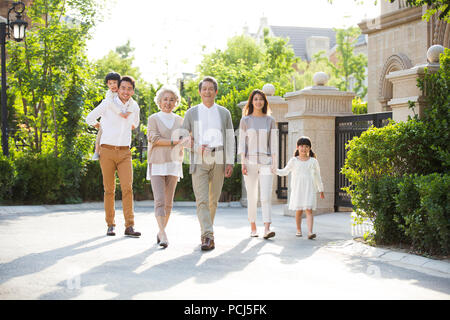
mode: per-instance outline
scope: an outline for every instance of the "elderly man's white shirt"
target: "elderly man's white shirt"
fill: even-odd
[[[208,108],[204,104],[200,104],[198,108],[199,122],[199,127],[200,137],[199,144],[204,145],[208,145],[208,147],[216,147],[223,146],[222,127],[220,114],[218,108],[216,104]]]
[[[131,98],[124,104],[117,96],[112,99],[104,99],[95,109],[90,112],[86,118],[86,122],[90,125],[95,125],[97,119],[101,116],[100,124],[103,131],[100,141],[100,144],[105,144],[117,146],[131,146],[131,132],[132,126],[138,127],[140,119],[139,117],[140,109],[136,102]],[[132,112],[126,119],[122,117],[113,110],[116,109],[109,105],[114,103],[123,113]]]

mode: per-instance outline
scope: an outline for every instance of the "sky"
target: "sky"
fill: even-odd
[[[248,27],[250,33],[256,33],[261,17],[267,17],[269,25],[306,27],[339,28],[355,25],[365,19],[379,16],[379,6],[374,6],[374,0],[364,0],[362,5],[358,5],[356,0],[333,0],[332,5],[326,0],[203,0],[109,0],[104,15],[103,21],[98,24],[92,33],[93,37],[88,44],[88,57],[92,60],[99,59],[118,46],[125,44],[129,40],[134,49],[135,66],[139,67],[144,80],[154,83],[158,80],[163,83],[173,83],[180,77],[182,72],[194,73],[196,65],[200,63],[204,54],[212,52],[216,49],[225,49],[228,38],[242,34],[244,26]]]

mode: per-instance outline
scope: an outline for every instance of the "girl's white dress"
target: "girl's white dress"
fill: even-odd
[[[323,192],[323,185],[320,174],[320,169],[318,161],[314,158],[310,156],[309,160],[303,161],[293,156],[288,162],[284,169],[277,169],[277,175],[285,176],[292,172],[291,178],[290,189],[289,210],[305,210],[307,209],[316,210],[316,196],[317,192]]]

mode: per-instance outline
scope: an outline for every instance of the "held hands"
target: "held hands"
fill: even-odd
[[[248,173],[248,169],[246,164],[242,164],[242,173],[243,175],[247,175]],[[277,175],[276,169],[276,165],[274,164],[272,164],[270,170],[272,174]]]
[[[277,168],[276,164],[272,163],[271,168],[271,170],[272,174],[277,175],[277,171],[275,170],[277,170],[276,166]]]
[[[325,192],[320,192],[320,198],[323,199],[325,198],[324,193]]]
[[[129,118],[128,117],[131,113],[132,112],[128,112],[124,113],[120,113],[119,116],[125,119]]]
[[[187,136],[178,141],[178,143],[182,145],[182,146],[187,148],[191,148],[193,143],[193,140],[191,136]]]
[[[247,170],[247,165],[246,164],[242,164],[242,169],[241,167],[242,173],[243,175],[247,175],[248,171]]]
[[[225,173],[225,177],[227,178],[231,177],[233,170],[233,166],[231,164],[227,164],[226,166]]]

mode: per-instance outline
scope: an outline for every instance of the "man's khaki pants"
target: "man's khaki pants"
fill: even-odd
[[[207,237],[213,240],[214,239],[213,232],[213,225],[216,211],[224,180],[224,164],[218,164],[214,162],[209,164],[203,161],[202,164],[198,164],[192,176],[192,182],[194,193],[196,198],[197,214],[200,223],[201,231],[201,239]]]
[[[125,221],[125,227],[127,228],[134,225],[133,198],[133,191],[132,187],[133,183],[133,175],[131,151],[128,149],[113,150],[102,146],[100,148],[100,164],[103,177],[105,218],[108,227],[115,226],[115,172],[118,172],[119,179],[122,192],[122,204]]]

